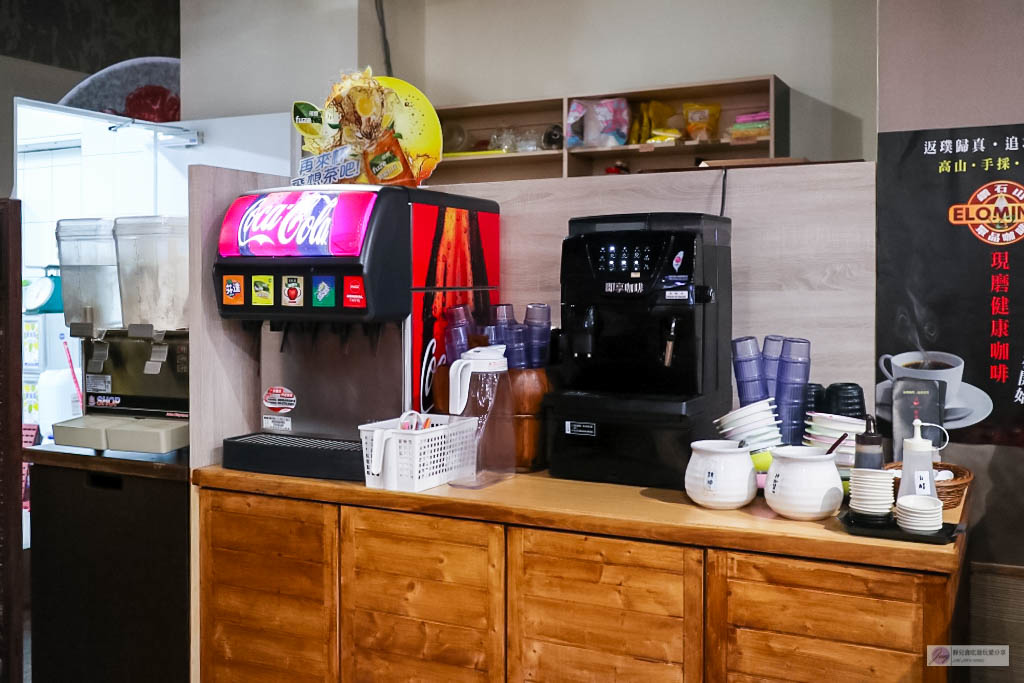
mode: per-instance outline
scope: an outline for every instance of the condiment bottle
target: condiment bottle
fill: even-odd
[[[855,454],[854,467],[865,469],[882,469],[884,462],[884,457],[882,443],[882,437],[876,430],[875,418],[869,415],[866,419],[866,431],[862,434],[855,435]]]
[[[921,436],[922,421],[916,418],[913,422],[914,436],[903,440],[903,455],[901,481],[897,498],[908,495],[923,495],[933,497],[937,497],[935,486],[934,471],[932,464],[936,450],[931,440]]]

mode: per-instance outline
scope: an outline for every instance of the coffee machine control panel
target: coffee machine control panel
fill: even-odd
[[[597,244],[597,252],[592,261],[596,263],[596,271],[610,274],[617,273],[644,273],[649,272],[655,267],[658,254],[651,244],[621,243],[617,244],[613,242]]]
[[[659,293],[658,300],[667,303],[696,304],[693,288],[696,264],[697,241],[692,233],[617,231],[583,235],[573,238],[584,241],[591,281],[600,293],[607,296],[641,296]]]

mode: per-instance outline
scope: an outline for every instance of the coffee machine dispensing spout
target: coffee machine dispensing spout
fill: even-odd
[[[667,368],[671,367],[673,358],[674,347],[676,339],[676,334],[677,318],[672,316],[669,326],[666,337],[664,357],[664,366]]]
[[[588,306],[579,325],[579,332],[572,337],[572,348],[573,356],[577,358],[583,355],[587,358],[591,358],[594,351],[594,342],[597,324],[595,306]]]

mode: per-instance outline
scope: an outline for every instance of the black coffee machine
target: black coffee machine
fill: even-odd
[[[652,213],[573,218],[562,246],[560,362],[555,372],[556,390],[545,398],[546,448],[551,476],[566,478],[676,489],[682,488],[692,441],[715,437],[712,421],[730,410],[732,397],[729,339],[732,333],[730,219],[698,213]]]

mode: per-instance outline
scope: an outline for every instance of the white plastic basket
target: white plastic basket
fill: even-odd
[[[476,471],[476,435],[477,419],[438,415],[430,415],[432,428],[416,430],[401,430],[399,418],[359,426],[364,460],[366,487],[411,492],[417,492],[442,485],[454,479],[473,476]]]

